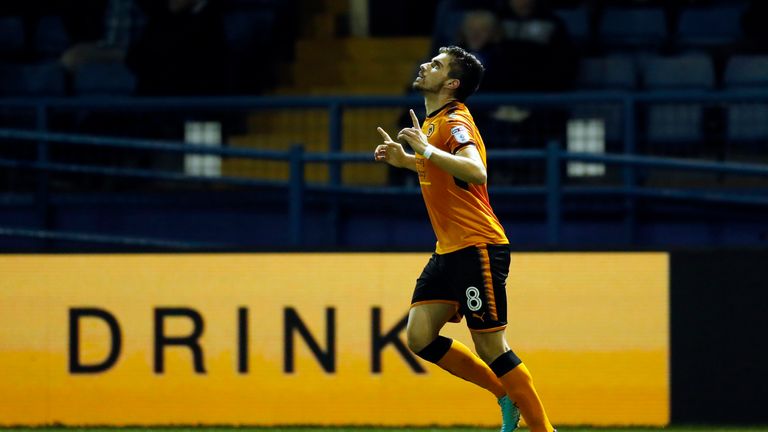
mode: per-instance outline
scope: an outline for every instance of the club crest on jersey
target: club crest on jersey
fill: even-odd
[[[430,124],[427,131],[426,136],[429,137],[431,136],[434,131],[434,124]]]
[[[456,126],[451,129],[451,133],[459,143],[467,143],[470,139],[468,130],[463,126]]]

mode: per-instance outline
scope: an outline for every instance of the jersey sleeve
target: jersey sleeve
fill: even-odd
[[[460,120],[449,120],[444,127],[448,129],[447,138],[447,147],[454,156],[455,154],[460,150],[468,145],[477,145],[476,131],[474,126]]]

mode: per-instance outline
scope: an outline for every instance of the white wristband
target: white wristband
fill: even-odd
[[[426,159],[430,159],[431,156],[435,148],[435,147],[431,145],[427,145],[423,153],[423,155]]]

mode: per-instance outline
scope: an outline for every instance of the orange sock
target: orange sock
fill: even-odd
[[[553,428],[547,416],[542,403],[533,384],[532,377],[530,373],[524,364],[520,363],[515,367],[507,372],[499,378],[505,390],[510,397],[517,405],[531,432],[552,432]]]
[[[489,367],[489,366],[478,357],[467,347],[459,341],[453,340],[449,350],[437,363],[437,365],[454,375],[473,383],[491,392],[499,399],[507,393],[502,384]]]

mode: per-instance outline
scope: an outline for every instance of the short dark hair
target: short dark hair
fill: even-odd
[[[456,90],[454,95],[459,101],[463,102],[478,89],[484,73],[485,69],[481,62],[473,54],[458,46],[440,47],[438,52],[450,55],[452,59],[449,65],[449,69],[448,78],[459,79],[460,85]]]

